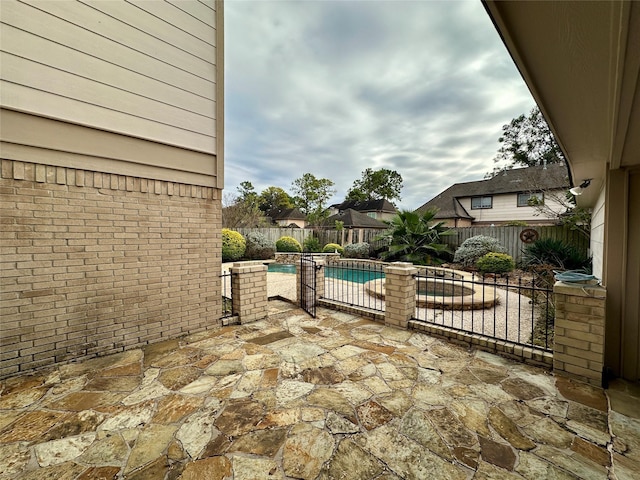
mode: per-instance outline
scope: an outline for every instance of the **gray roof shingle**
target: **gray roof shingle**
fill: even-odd
[[[490,195],[563,189],[569,189],[568,173],[565,164],[553,164],[546,167],[538,166],[506,170],[489,179],[477,181],[454,184],[415,210],[419,212],[436,207],[439,211],[434,218],[473,218],[459,202],[458,198],[486,195]]]
[[[352,209],[347,209],[339,213],[328,217],[326,221],[330,224],[332,224],[336,221],[340,221],[344,222],[344,227],[349,228],[376,228],[383,229],[387,228],[388,225],[367,215]]]
[[[346,200],[341,203],[331,205],[330,208],[334,208],[340,211],[351,209],[361,212],[369,212],[373,211],[395,213],[396,209],[392,203],[386,199],[377,199],[375,200],[362,201],[356,200]]]

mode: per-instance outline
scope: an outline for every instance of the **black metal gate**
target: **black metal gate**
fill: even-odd
[[[300,273],[301,277],[300,288],[300,306],[303,309],[313,317],[316,318],[316,264],[311,254],[302,254],[300,264]]]

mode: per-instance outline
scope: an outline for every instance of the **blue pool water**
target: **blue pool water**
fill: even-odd
[[[291,264],[285,264],[272,263],[268,264],[268,272],[277,273],[288,273],[295,274],[296,272],[296,266]]]
[[[324,272],[325,277],[333,278],[362,284],[372,280],[385,277],[384,272],[365,269],[362,270],[339,267],[325,267]],[[291,264],[280,264],[272,263],[268,265],[268,272],[283,273],[287,273],[296,274],[296,266]]]

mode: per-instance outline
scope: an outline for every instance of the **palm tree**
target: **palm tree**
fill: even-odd
[[[405,210],[399,211],[388,223],[389,229],[378,238],[388,241],[390,245],[388,250],[381,255],[383,259],[389,261],[406,261],[423,265],[442,263],[443,259],[452,254],[448,247],[440,241],[442,236],[454,234],[451,230],[444,226],[444,222],[432,223],[438,209],[431,209],[420,213]]]

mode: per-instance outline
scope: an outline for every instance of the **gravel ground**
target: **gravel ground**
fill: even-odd
[[[535,323],[540,315],[544,315],[544,306],[532,305],[530,298],[499,287],[496,290],[498,301],[496,307],[476,310],[448,310],[425,308],[417,308],[416,315],[417,319],[453,328],[465,330],[501,339],[522,343],[528,343]],[[371,309],[384,311],[384,300],[377,299],[364,292],[363,285],[351,282],[337,281],[333,283],[328,283],[325,289],[325,296],[330,299]]]

